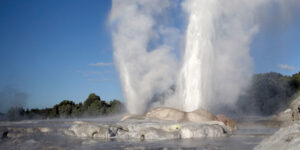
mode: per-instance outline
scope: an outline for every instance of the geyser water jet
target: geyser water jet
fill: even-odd
[[[166,100],[154,106],[165,106],[177,108],[186,111],[192,111],[199,108],[203,108],[209,110],[220,110],[221,106],[234,107],[235,103],[239,96],[249,84],[253,71],[253,63],[250,54],[250,46],[253,36],[258,32],[259,26],[259,13],[263,12],[264,6],[280,0],[230,0],[226,1],[218,0],[186,0],[182,1],[156,0],[113,0],[110,21],[112,32],[115,64],[120,74],[120,78],[124,95],[129,113],[134,114],[138,114],[145,113],[153,104],[152,98],[159,93],[163,93],[171,87],[175,87],[175,94],[165,98]],[[170,3],[181,3],[182,7],[188,19],[187,27],[183,29],[177,26],[169,26],[163,23],[169,18],[175,18],[178,16],[171,16],[166,15],[174,5]],[[175,34],[176,39],[182,39],[179,37],[185,37],[185,45],[182,53],[174,52],[178,45],[173,45],[163,40],[171,37],[166,35],[160,29],[173,32],[186,33],[181,35]],[[153,45],[153,39],[160,41]],[[174,55],[180,55],[179,58]],[[178,43],[181,41],[171,42]]]
[[[198,109],[199,107],[206,108],[204,100],[210,100],[211,94],[211,83],[213,59],[213,48],[212,41],[214,33],[214,28],[213,21],[215,13],[216,5],[216,0],[198,0],[196,1],[189,1],[185,3],[185,9],[189,16],[189,23],[187,28],[185,52],[183,60],[183,65],[179,75],[178,84],[178,98],[183,100],[183,109],[186,111],[192,111]]]
[[[251,79],[252,71],[252,59],[250,55],[250,46],[253,35],[258,31],[258,24],[255,19],[255,13],[264,2],[259,0],[254,1],[240,0],[221,1],[219,0],[187,0],[183,2],[183,7],[189,17],[186,35],[186,43],[183,64],[177,82],[177,90],[178,98],[183,101],[183,109],[186,111],[192,111],[199,108],[214,109],[223,105],[233,107],[239,95],[247,86]]]

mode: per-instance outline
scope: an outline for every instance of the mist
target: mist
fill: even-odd
[[[5,86],[5,87],[1,89],[0,94],[0,104],[1,102],[0,108],[0,112],[6,113],[11,107],[21,107],[23,108],[26,104],[28,98],[28,94],[18,89],[11,86]]]
[[[223,111],[219,110],[226,107],[234,109],[239,96],[246,92],[251,84],[254,69],[253,60],[250,54],[251,50],[251,45],[254,38],[260,31],[261,27],[265,27],[268,23],[274,21],[272,15],[276,14],[280,16],[282,23],[288,23],[292,21],[294,17],[292,12],[299,6],[299,2],[292,0],[285,1],[277,0],[238,0],[222,1],[214,0],[210,1],[194,0],[177,1],[159,0],[152,1],[148,0],[143,1],[131,0],[125,1],[113,0],[109,21],[112,32],[115,64],[119,72],[123,93],[129,113],[136,114],[140,114],[155,106],[165,106],[172,107],[187,111],[192,111],[199,108],[203,108],[212,111]],[[176,18],[188,22],[179,26],[166,23],[171,18]],[[175,10],[183,15],[176,16],[170,16],[168,12]]]

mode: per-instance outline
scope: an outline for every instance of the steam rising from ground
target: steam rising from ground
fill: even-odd
[[[112,8],[110,16],[110,22],[112,29],[114,53],[115,62],[120,74],[124,96],[127,104],[127,108],[130,113],[136,114],[145,112],[152,103],[155,95],[169,91],[170,87],[174,87],[175,92],[168,92],[167,97],[164,93],[164,100],[153,105],[164,105],[190,111],[194,110],[201,107],[207,109],[213,110],[222,105],[233,107],[238,97],[248,85],[251,79],[253,68],[253,63],[250,54],[250,45],[253,37],[259,30],[260,21],[259,15],[266,6],[275,3],[282,5],[280,0],[231,0],[227,1],[215,0],[188,0],[182,1],[156,0],[113,0]],[[173,26],[164,22],[167,18],[179,16],[167,16],[168,12],[180,4],[179,11],[184,10],[188,22],[187,26],[183,30],[177,26]],[[177,51],[180,41],[185,36],[185,45],[182,49],[183,53]],[[160,42],[153,43],[155,40]],[[290,3],[295,1],[289,0]]]
[[[28,99],[28,94],[15,88],[10,86],[5,86],[0,92],[0,112],[5,113],[12,107],[23,107],[26,105],[27,97]]]

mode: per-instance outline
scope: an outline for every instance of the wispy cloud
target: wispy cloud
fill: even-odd
[[[89,78],[88,81],[91,82],[100,82],[111,81],[113,80],[108,78],[100,79],[95,79]]]
[[[114,64],[111,62],[98,62],[96,63],[91,63],[88,65],[93,66],[103,67],[106,66],[111,66]]]
[[[277,66],[281,69],[292,71],[296,69],[295,67],[285,64],[280,64]]]
[[[84,76],[97,75],[111,74],[115,72],[110,70],[106,71],[85,71],[77,70],[76,72],[83,74]]]

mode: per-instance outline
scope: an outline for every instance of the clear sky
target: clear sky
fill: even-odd
[[[112,63],[112,46],[109,29],[107,25],[107,19],[111,6],[110,0],[0,0],[0,91],[8,87],[13,87],[28,94],[28,98],[26,107],[32,108],[37,107],[41,108],[46,107],[51,107],[62,100],[67,99],[77,102],[81,102],[85,100],[89,93],[94,92],[99,95],[105,100],[118,99],[123,100],[119,81],[117,73]],[[300,9],[295,15],[292,21],[279,25],[278,20],[266,23],[255,37],[251,46],[251,54],[254,60],[255,68],[255,73],[274,71],[289,75],[298,72],[300,68]]]

